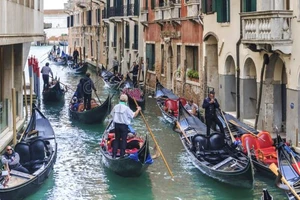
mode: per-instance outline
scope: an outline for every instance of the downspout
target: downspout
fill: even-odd
[[[259,95],[258,100],[256,113],[255,122],[254,128],[257,129],[258,120],[260,111],[261,102],[262,96],[263,82],[263,78],[266,65],[270,64],[269,63],[269,56],[266,54],[264,54],[263,59],[263,64],[261,72],[260,81]]]
[[[236,71],[237,71],[236,90],[237,111],[237,118],[240,119],[240,46],[243,35],[242,32],[242,19],[240,16],[240,35],[239,39],[236,44],[236,53],[237,67]],[[243,4],[242,6],[243,0],[240,0],[240,13],[242,13],[242,12]]]

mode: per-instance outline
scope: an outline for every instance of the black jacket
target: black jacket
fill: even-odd
[[[206,118],[210,118],[216,116],[216,109],[220,108],[219,107],[219,104],[216,98],[214,99],[214,103],[210,103],[211,99],[208,97],[204,99],[202,107],[205,109],[205,116]]]
[[[128,72],[131,73],[135,76],[137,76],[138,75],[139,65],[135,65],[132,70],[133,71]]]

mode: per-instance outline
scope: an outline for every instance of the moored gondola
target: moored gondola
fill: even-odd
[[[240,140],[242,144],[243,148],[243,152],[246,154],[251,153],[252,161],[256,170],[262,174],[270,177],[274,177],[274,175],[269,168],[269,165],[273,163],[277,163],[277,156],[276,147],[272,138],[269,132],[263,131],[258,131],[241,122],[230,114],[224,113],[224,116],[228,123],[229,127],[226,128],[228,132],[229,128],[236,137],[236,139]],[[225,124],[224,120],[219,112],[219,119]]]
[[[70,69],[71,72],[75,74],[84,74],[86,73],[88,68],[88,64],[87,63],[79,64],[75,64],[72,62],[70,63],[68,63],[68,65]]]
[[[24,167],[28,169],[29,173],[25,173],[13,170],[10,171],[10,177],[8,181],[6,181],[5,177],[1,177],[0,198],[2,200],[24,199],[27,196],[35,192],[49,176],[53,169],[54,164],[56,160],[57,154],[57,144],[55,139],[55,135],[51,125],[47,118],[34,106],[33,107],[32,116],[24,133],[21,141],[16,144],[14,150],[19,153],[20,157],[20,164]]]
[[[180,100],[184,106],[186,104],[186,100],[184,98],[180,98],[173,93],[172,91],[165,88],[164,88],[158,80],[156,80],[156,87],[155,96],[157,104],[165,120],[169,122],[169,123],[173,123],[176,121],[178,114],[178,107],[177,100]]]
[[[114,129],[112,121],[111,121],[104,132],[102,138],[100,142],[100,151],[102,155],[102,160],[105,166],[117,174],[124,177],[133,177],[140,176],[153,162],[150,154],[149,147],[149,140],[147,134],[145,139],[140,138],[135,136],[127,139],[127,144],[125,152],[126,153],[124,157],[119,157],[119,151],[116,158],[112,158],[112,144],[114,141]]]
[[[91,109],[89,110],[82,110],[84,107],[83,102],[74,102],[70,101],[69,106],[69,114],[71,118],[79,121],[83,123],[90,124],[99,123],[103,122],[106,117],[109,113],[111,109],[111,100],[112,96],[108,95],[107,99],[100,105],[94,100],[92,100],[91,105]],[[74,104],[77,104],[78,103],[75,110]]]
[[[64,100],[64,98],[66,90],[60,85],[60,81],[56,79],[55,79],[50,82],[50,86],[43,91],[42,93],[43,97],[43,101],[46,102],[59,102],[63,100]]]
[[[294,153],[291,148],[284,143],[279,135],[277,137],[278,148],[277,152],[278,158],[278,170],[280,174],[279,178],[276,179],[277,185],[279,188],[284,189],[289,200],[294,200],[299,199],[300,193],[300,158],[299,154]],[[291,191],[289,187],[287,187],[286,183],[280,183],[282,179],[283,177],[289,184],[289,185],[293,191],[294,192]],[[296,196],[294,195],[298,195],[298,199]]]
[[[246,155],[239,151],[227,141],[226,137],[222,134],[216,132],[206,137],[206,125],[202,123],[199,119],[188,112],[179,101],[179,107],[178,124],[183,133],[180,136],[181,141],[195,167],[208,176],[225,183],[239,187],[248,188],[253,188],[253,168],[250,159]]]

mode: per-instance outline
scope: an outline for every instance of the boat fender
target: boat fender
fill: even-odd
[[[194,151],[199,153],[200,151],[207,150],[209,145],[208,143],[208,139],[204,136],[199,134],[195,134],[197,135],[194,135],[192,139],[193,149]]]

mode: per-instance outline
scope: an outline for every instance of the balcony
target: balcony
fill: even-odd
[[[200,0],[188,0],[187,2],[186,0],[187,12],[187,16],[188,18],[192,18],[197,17],[200,12],[200,2],[201,4]]]
[[[241,13],[243,32],[243,36],[242,43],[246,45],[255,45],[257,49],[263,49],[268,51],[271,50],[275,51],[276,50],[282,51],[283,53],[290,54],[292,47],[292,33],[291,20],[293,17],[293,11],[283,10],[281,11],[264,11],[245,13]]]

